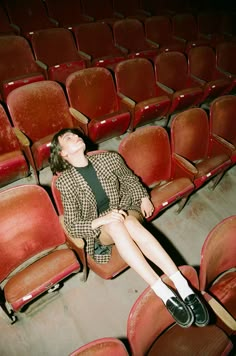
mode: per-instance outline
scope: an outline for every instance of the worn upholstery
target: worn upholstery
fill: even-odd
[[[74,253],[67,248],[65,235],[59,223],[58,217],[47,193],[42,187],[35,185],[22,185],[0,192],[0,208],[1,212],[0,219],[0,259],[1,263],[0,276],[1,287],[4,291],[5,299],[9,304],[11,310],[17,311],[36,297],[46,291],[72,273],[80,271],[80,265]]]
[[[49,16],[59,22],[59,27],[64,27],[70,29],[75,29],[78,24],[93,21],[93,18],[90,17],[83,14],[83,10],[81,6],[81,2],[77,0],[45,0],[45,2]]]
[[[70,354],[69,356],[103,356],[107,355],[108,356],[127,356],[129,355],[123,343],[118,339],[110,337],[105,337],[107,338],[103,338],[92,341],[87,344],[82,346]]]
[[[175,178],[175,171],[177,163],[171,154],[168,133],[163,127],[151,126],[137,129],[136,131],[123,138],[119,146],[119,153],[122,155],[128,166],[141,180],[144,185],[150,188],[150,196],[155,209],[153,215],[148,219],[150,220],[155,218],[159,212],[174,203],[182,199],[186,199],[190,195],[194,188],[194,186],[187,171],[180,167],[179,168],[182,173],[182,178]]]
[[[226,145],[228,143],[234,146],[230,146],[231,153],[231,157],[232,163],[236,163],[236,121],[235,117],[236,107],[236,97],[232,95],[227,95],[217,98],[212,102],[210,110],[210,129],[212,134],[217,136],[221,142],[221,138],[226,141]]]
[[[200,290],[206,290],[222,304],[235,319],[236,319],[236,256],[235,242],[236,234],[236,215],[233,215],[224,219],[215,226],[208,234],[202,247],[199,278],[200,284]],[[219,325],[223,327],[222,321],[218,320]],[[232,334],[232,330],[227,329],[228,334]]]
[[[30,163],[38,171],[47,166],[50,152],[50,143],[54,134],[62,128],[73,127],[74,123],[70,114],[68,104],[62,88],[58,83],[48,80],[30,84],[17,89],[10,93],[7,99],[7,104],[14,126],[18,128],[27,136],[30,141],[33,158]]]
[[[153,60],[158,53],[158,45],[148,40],[145,35],[143,24],[138,19],[132,18],[125,18],[127,19],[122,19],[115,22],[113,26],[113,30],[114,38],[115,43],[125,48],[129,51],[128,58],[132,58],[141,57],[147,58]]]
[[[179,14],[175,14],[172,18],[172,21],[173,33],[176,37],[184,39],[186,41],[186,45],[185,50],[187,54],[189,50],[189,49],[196,46],[207,45],[209,44],[209,39],[205,38],[199,33],[198,28],[197,22],[193,14],[187,13],[177,13]]]
[[[185,41],[178,38],[173,35],[172,24],[170,18],[167,16],[151,16],[146,18],[144,25],[145,25],[145,33],[147,38],[152,41],[159,45],[159,53],[165,51],[177,51],[184,52],[185,48]]]
[[[175,116],[171,124],[171,140],[172,152],[175,153],[188,160],[196,167],[197,171],[194,177],[194,183],[196,188],[198,188],[202,185],[209,179],[224,172],[231,164],[230,155],[225,146],[217,142],[210,133],[207,113],[202,108],[191,108],[180,113]]]
[[[29,44],[26,39],[20,36],[13,35],[9,36],[0,36],[0,56],[1,60],[0,73],[0,92],[2,99],[6,100],[6,98],[11,91],[16,88],[32,82],[40,81],[45,79],[43,72],[37,64],[34,58]]]
[[[229,93],[232,87],[232,80],[225,74],[218,69],[216,65],[216,55],[214,49],[209,46],[198,46],[190,49],[188,54],[189,68],[190,73],[201,80],[199,83],[202,87],[204,91],[203,101],[215,99],[213,98]]]
[[[138,298],[132,307],[128,317],[127,328],[127,334],[132,354],[136,356],[150,355],[183,355],[187,356],[192,355],[199,355],[203,354],[213,356],[226,354],[232,349],[232,344],[226,334],[219,328],[214,325],[210,325],[203,328],[199,328],[192,326],[186,329],[182,328],[174,322],[174,320],[167,310],[160,298],[157,297],[149,286]],[[196,271],[190,266],[181,266],[180,269],[183,274],[194,287],[198,289],[198,279]],[[173,288],[173,283],[163,274],[162,279]]]
[[[124,133],[128,129],[130,122],[130,114],[128,110],[121,107],[120,100],[116,92],[114,81],[111,72],[107,69],[102,67],[98,68],[87,68],[72,74],[67,79],[66,84],[66,88],[70,104],[70,106],[79,111],[89,119],[89,123],[86,125],[81,124],[81,128],[83,129],[93,142],[100,142],[110,138],[118,136]]]
[[[173,51],[171,52],[164,52],[160,54],[156,57],[154,65],[155,71],[155,76],[157,81],[167,87],[166,94],[171,100],[171,106],[168,113],[171,114],[177,111],[183,110],[190,107],[199,105],[202,101],[203,95],[203,91],[198,82],[192,78],[189,74],[188,67],[188,63],[186,58],[184,54],[180,52]]]
[[[2,105],[0,105],[0,185],[1,187],[19,179],[23,178],[29,175],[29,166],[26,160],[21,148],[18,140],[9,121],[5,111]]]
[[[75,32],[75,36],[78,49],[91,57],[89,65],[94,66],[100,66],[105,67],[116,63],[125,59],[127,51],[121,49],[115,46],[113,38],[112,31],[110,27],[107,23],[101,22],[95,22],[93,23],[81,24],[76,28]]]
[[[21,1],[21,5],[20,7],[18,1],[12,0],[8,0],[4,2],[10,19],[10,22],[16,25],[20,28],[21,35],[25,36],[29,38],[32,32],[40,29],[56,27],[57,25],[55,22],[51,21],[48,16],[44,5],[41,0],[35,0],[33,1],[29,0],[25,0]]]
[[[156,84],[154,70],[152,64],[146,58],[137,58],[135,59],[130,59],[117,64],[115,71],[115,77],[118,93],[132,100],[132,116],[131,129],[156,119],[161,119],[167,116],[170,107],[171,101],[164,91]]]
[[[236,43],[232,41],[228,41],[226,42],[222,42],[216,45],[216,58],[217,66],[227,74],[231,79],[233,83],[232,89],[235,89],[236,85],[236,63],[235,59],[236,55]]]
[[[85,14],[91,17],[97,22],[97,21],[101,21],[110,24],[108,25],[113,25],[113,23],[119,19],[120,19],[120,16],[113,10],[112,1],[108,0],[99,0],[101,1],[93,0],[81,0],[81,2],[84,14]]]
[[[36,59],[42,62],[47,68],[48,79],[56,81],[65,84],[66,79],[68,76],[70,74],[86,67],[86,63],[83,57],[79,55],[72,33],[68,30],[64,28],[56,28],[52,29],[48,29],[36,31],[31,35],[31,42],[34,53]]]

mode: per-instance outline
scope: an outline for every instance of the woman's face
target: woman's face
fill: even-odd
[[[67,132],[58,138],[60,146],[61,146],[61,156],[66,159],[68,158],[66,157],[79,153],[84,153],[86,147],[84,142],[83,139],[76,134],[69,132]]]

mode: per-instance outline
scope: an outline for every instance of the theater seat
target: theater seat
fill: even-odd
[[[27,157],[34,172],[36,181],[37,183],[39,183],[39,171],[48,166],[48,160],[50,152],[50,143],[54,134],[62,128],[73,127],[77,125],[76,120],[69,114],[69,106],[66,97],[62,88],[59,84],[54,81],[47,80],[36,83],[29,84],[16,89],[10,93],[7,99],[7,104],[14,126],[20,130],[22,136],[24,136],[22,143],[27,148]]]
[[[66,245],[66,237],[59,223],[58,217],[47,192],[42,187],[35,185],[23,185],[11,188],[0,192],[0,257],[1,263],[0,280],[1,284],[0,297],[0,305],[13,322],[17,321],[17,316],[15,313],[20,311],[36,298],[48,291],[52,291],[58,289],[63,280],[72,274],[80,271],[80,264],[74,252]]]
[[[137,129],[122,139],[120,143],[118,151],[124,159],[129,168],[137,175],[150,192],[151,200],[154,206],[154,214],[147,220],[152,220],[162,211],[175,203],[179,202],[178,213],[183,208],[189,196],[195,188],[190,178],[192,173],[188,169],[189,164],[184,159],[180,161],[171,154],[169,138],[167,132],[163,127],[153,126],[149,126]],[[182,174],[180,179],[176,175],[179,169]]]
[[[9,93],[14,89],[29,83],[45,80],[44,72],[36,62],[29,44],[26,39],[20,36],[12,35],[10,36],[0,36],[0,56],[1,60],[0,73],[0,89],[1,99],[5,101]]]
[[[49,29],[37,31],[34,32],[31,37],[31,42],[35,57],[37,61],[40,61],[40,65],[47,70],[47,76],[49,80],[53,80],[65,84],[66,79],[68,76],[70,74],[86,67],[85,58],[79,55],[72,33],[68,30],[64,28],[56,28],[52,29]]]
[[[125,108],[121,100],[117,94],[114,81],[111,72],[106,68],[100,67],[89,68],[73,73],[67,78],[66,85],[66,89],[73,114],[80,119],[80,127],[91,140],[93,143],[98,143],[117,136],[121,135],[126,132],[130,124],[130,114],[126,107]]]
[[[88,355],[99,356],[127,356],[129,355],[123,343],[123,342],[118,339],[111,337],[106,337],[108,338],[103,338],[92,341],[80,347],[71,353],[69,356],[84,356]]]
[[[17,180],[25,177],[30,174],[29,165],[25,157],[23,152],[23,148],[21,147],[13,128],[2,105],[0,105],[0,187],[4,186]]]
[[[190,76],[188,69],[188,63],[186,58],[184,54],[180,52],[173,51],[171,52],[164,52],[158,55],[155,60],[154,64],[155,72],[155,76],[157,81],[162,87],[166,94],[171,100],[171,106],[167,114],[170,115],[174,113],[194,106],[198,106],[202,101],[203,97],[203,90],[199,84],[199,82]]]
[[[196,171],[192,177],[196,190],[208,181],[208,180],[213,179],[211,189],[215,188],[219,181],[223,176],[226,170],[231,166],[231,162],[229,150],[225,146],[215,139],[213,135],[210,133],[208,116],[204,110],[200,108],[192,108],[181,112],[174,117],[170,127],[172,153],[189,161],[195,167]]]
[[[135,59],[128,59],[117,64],[115,68],[115,77],[117,89],[119,96],[124,99],[130,112],[131,112],[132,118],[130,129],[131,130],[135,129],[136,127],[155,120],[167,119],[168,114],[171,103],[170,99],[164,90],[156,83],[154,70],[151,62],[144,58],[137,58]]]

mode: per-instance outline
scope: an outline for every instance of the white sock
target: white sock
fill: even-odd
[[[173,281],[177,290],[183,300],[189,295],[194,293],[193,291],[188,284],[187,280],[185,278],[181,273],[179,270],[172,275],[168,277]]]
[[[167,300],[171,298],[171,297],[175,297],[175,296],[171,289],[169,289],[167,285],[159,278],[151,287],[157,296],[161,298],[165,305],[167,301]]]

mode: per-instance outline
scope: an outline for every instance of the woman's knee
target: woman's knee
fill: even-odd
[[[137,218],[137,217],[130,215],[128,216],[127,216],[124,222],[124,223],[127,228],[131,227],[129,228],[134,228],[140,225],[140,223],[138,219]]]

